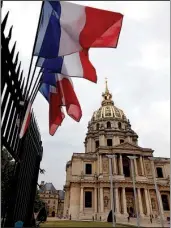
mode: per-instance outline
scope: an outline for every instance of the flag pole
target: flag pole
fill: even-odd
[[[137,227],[140,227],[140,221],[138,208],[138,204],[136,192],[135,179],[135,174],[133,162],[135,158],[136,159],[138,157],[134,156],[126,156],[130,159],[131,165],[132,180],[133,184],[133,190],[135,203],[136,215],[137,219],[136,217],[137,223]]]
[[[31,69],[33,61],[34,54],[34,50],[35,48],[36,42],[38,35],[38,29],[40,25],[42,12],[44,4],[44,1],[42,1],[42,3],[40,13],[38,24],[36,33],[34,43],[31,57],[29,69],[26,83],[25,91],[24,96],[26,97],[24,97],[26,101],[27,97],[26,94],[29,81]],[[35,69],[34,72],[35,74]],[[36,65],[35,66],[36,68]]]

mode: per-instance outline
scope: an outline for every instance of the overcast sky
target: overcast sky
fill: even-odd
[[[160,1],[139,1],[135,2],[127,1],[110,2],[106,1],[95,2],[87,1],[77,1],[77,3],[95,7],[119,12],[124,14],[124,21],[117,49],[95,49],[90,51],[90,59],[96,68],[98,76],[98,80],[97,85],[83,79],[73,79],[76,93],[82,107],[83,115],[80,123],[74,122],[70,117],[66,117],[62,125],[53,137],[48,134],[48,104],[40,94],[38,94],[34,104],[34,109],[40,129],[44,148],[43,159],[41,165],[46,171],[45,175],[40,175],[39,181],[52,182],[57,189],[62,189],[65,182],[65,167],[66,163],[71,157],[73,152],[84,153],[84,140],[87,130],[87,125],[94,111],[99,108],[101,101],[101,95],[104,90],[104,85],[105,77],[108,78],[109,89],[112,93],[114,102],[117,107],[122,109],[131,123],[133,128],[139,136],[139,145],[143,147],[151,148],[155,150],[154,155],[162,157],[170,157],[170,98],[169,94],[170,90],[170,66],[169,62],[170,56],[170,1]],[[19,58],[21,60],[25,75],[27,74],[40,11],[41,2],[35,2],[9,1],[3,3],[2,19],[7,11],[10,10],[7,33],[11,25],[14,25],[11,44],[11,47],[16,39],[17,41],[17,49],[20,53]]]

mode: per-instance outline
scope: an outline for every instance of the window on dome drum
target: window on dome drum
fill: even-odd
[[[169,211],[170,210],[169,205],[168,199],[168,195],[161,195],[163,207],[164,212],[165,211]]]
[[[122,139],[120,139],[120,144],[124,143],[124,140]]]
[[[85,173],[88,174],[92,174],[92,164],[86,164],[85,167]]]
[[[92,192],[90,191],[86,191],[85,194],[85,208],[91,208],[92,206]]]
[[[95,142],[96,148],[99,148],[99,140],[98,140],[96,141]]]
[[[107,139],[107,146],[112,146],[112,139]]]
[[[99,130],[99,124],[96,125],[96,130]]]
[[[118,122],[118,128],[121,129],[121,122]]]
[[[163,178],[163,172],[161,167],[157,167],[156,169],[157,173],[157,178]]]
[[[107,122],[107,128],[110,129],[111,129],[111,123],[109,122]]]

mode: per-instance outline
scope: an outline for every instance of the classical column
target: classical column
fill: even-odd
[[[122,160],[122,156],[121,153],[119,157],[120,159],[120,163],[119,161],[120,169],[119,167],[120,173],[120,175],[123,175],[123,165]]]
[[[115,196],[115,203],[116,205],[115,206],[117,215],[118,214],[120,213],[119,203],[119,199],[118,188],[116,188],[118,187],[114,188],[115,193],[114,198]]]
[[[158,193],[159,197],[159,201],[161,210],[162,217],[164,217],[164,213],[162,201],[161,196],[161,194],[159,190],[158,191],[159,195]]]
[[[113,157],[113,174],[117,175],[115,174],[117,174],[117,168],[116,157]]]
[[[100,156],[100,174],[102,174],[102,155],[98,155]]]
[[[145,195],[146,206],[147,212],[147,216],[151,215],[150,214],[150,202],[149,202],[147,189],[144,189]]]
[[[134,160],[135,173],[136,177],[138,175],[137,164],[137,163],[136,159],[132,159]]]
[[[104,207],[103,194],[103,187],[101,187],[100,190],[100,207],[102,213],[104,211]]]
[[[149,189],[147,190],[149,203],[150,210],[150,214],[152,214],[153,213],[151,201],[151,198]]]
[[[126,198],[125,187],[122,187],[122,197],[123,209],[123,213],[126,214],[127,214],[127,207]]]
[[[144,176],[144,168],[143,163],[142,156],[140,156],[140,162],[142,175]]]
[[[95,213],[97,213],[97,187],[95,187],[94,190],[94,197],[95,209]]]
[[[143,211],[142,204],[142,200],[141,195],[140,188],[137,189],[138,196],[138,200],[139,210],[140,216],[143,216]]]
[[[84,192],[82,191],[84,191],[83,187],[81,187],[80,200],[80,212],[83,212],[83,207],[84,201],[83,196],[84,198]]]

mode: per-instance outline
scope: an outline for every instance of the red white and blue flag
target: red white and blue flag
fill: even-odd
[[[56,58],[48,59],[40,57],[39,57],[36,65],[42,68],[42,70],[46,69],[47,70],[50,72],[55,73],[60,73],[67,76],[73,77],[84,78],[95,83],[97,82],[97,76],[95,68],[94,68],[89,59],[88,50],[83,49],[82,51],[74,53],[70,55],[62,56],[60,56]]]
[[[23,122],[20,130],[19,136],[20,140],[24,135],[27,130],[30,123],[31,117],[31,110],[32,104],[29,102],[26,110]]]
[[[123,19],[123,15],[119,13],[103,10],[62,1],[44,1],[44,3],[41,15],[41,19],[39,27],[35,46],[34,51],[34,56],[37,56],[45,58],[54,58],[71,54],[85,49],[101,47],[116,48],[117,46],[122,24]]]
[[[44,1],[43,4],[33,53],[33,56],[38,56],[36,66],[41,68],[42,73],[41,82],[41,86],[39,90],[49,103],[49,131],[51,135],[53,135],[62,122],[65,117],[62,107],[66,107],[67,114],[71,116],[74,120],[79,121],[82,115],[80,104],[74,91],[73,84],[70,77],[81,77],[96,83],[97,79],[96,71],[89,59],[89,55],[88,53],[90,48],[117,48],[120,32],[122,27],[123,15],[119,13],[93,8],[67,2],[63,1]]]
[[[43,82],[39,90],[41,93],[49,103],[49,131],[50,135],[54,135],[54,134],[59,126],[60,126],[62,122],[65,117],[62,107],[63,106],[67,107],[66,108],[67,114],[76,121],[79,122],[82,116],[82,111],[78,100],[73,87],[72,82],[70,78],[59,74],[53,74],[54,77],[56,81],[56,86],[44,83]]]

